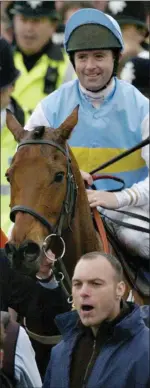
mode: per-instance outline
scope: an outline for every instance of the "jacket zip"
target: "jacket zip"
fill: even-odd
[[[96,343],[96,339],[94,339],[93,348],[92,354],[89,362],[87,366],[86,371],[84,377],[83,384],[83,388],[86,388],[86,380],[88,373],[90,367],[95,353]]]

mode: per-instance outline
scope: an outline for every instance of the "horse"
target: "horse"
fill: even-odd
[[[7,126],[18,143],[18,148],[6,173],[7,180],[10,182],[11,194],[10,209],[11,207],[10,217],[14,224],[9,243],[7,247],[8,253],[14,265],[27,271],[32,271],[37,272],[40,261],[40,254],[45,247],[49,248],[49,243],[53,241],[56,250],[63,251],[60,262],[70,279],[73,273],[74,268],[79,258],[85,253],[95,251],[103,251],[103,246],[102,241],[95,228],[87,198],[85,187],[77,162],[67,142],[78,120],[78,107],[76,107],[69,117],[56,129],[39,126],[30,131],[24,130],[9,110],[7,113]],[[126,291],[124,297],[126,301],[132,290],[134,301],[141,305],[149,303],[149,298],[140,294],[133,286],[124,269],[124,277],[126,285]],[[22,249],[24,260],[18,263],[13,256],[14,249]]]

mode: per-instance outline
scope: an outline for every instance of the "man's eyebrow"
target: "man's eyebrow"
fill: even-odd
[[[90,278],[92,279],[88,279],[87,282],[91,282],[96,281],[103,282],[104,284],[105,280],[104,279],[98,278]],[[78,282],[82,282],[82,279],[74,278],[72,278],[72,282],[76,282],[74,281]]]

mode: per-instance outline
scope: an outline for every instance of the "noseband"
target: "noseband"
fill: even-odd
[[[23,146],[34,145],[49,145],[54,147],[61,151],[65,155],[67,162],[67,187],[66,196],[61,209],[60,215],[58,221],[56,225],[52,225],[46,218],[38,213],[34,210],[23,205],[19,205],[15,206],[11,209],[10,216],[11,221],[15,223],[15,217],[18,212],[27,213],[39,220],[48,230],[49,232],[54,233],[59,236],[61,236],[64,225],[64,222],[67,227],[70,227],[71,221],[74,217],[76,201],[77,193],[77,186],[72,172],[71,163],[68,146],[67,145],[65,149],[55,142],[46,140],[27,140],[22,142],[18,145],[18,149]]]

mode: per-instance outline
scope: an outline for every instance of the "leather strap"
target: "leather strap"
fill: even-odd
[[[142,232],[150,234],[150,229],[139,226],[132,224],[130,224],[126,222],[119,220],[114,219],[107,215],[99,211],[103,218],[107,218],[108,219],[114,223],[120,226],[126,227],[126,228],[139,231]],[[129,212],[118,210],[111,209],[111,211],[114,211],[125,214],[125,215],[129,215],[130,217],[146,221],[149,223],[150,221],[150,219],[146,217]]]
[[[12,321],[10,321],[7,327],[6,332],[6,336],[4,342],[4,350],[3,367],[3,371],[10,379],[15,380],[15,353],[17,340],[19,332],[19,323]]]
[[[36,341],[45,345],[55,345],[61,341],[62,337],[61,335],[47,336],[38,335],[38,334],[31,332],[26,326],[26,331],[30,338],[31,338]]]
[[[110,253],[110,249],[109,244],[107,237],[105,228],[101,217],[97,209],[98,208],[93,208],[93,213],[94,217],[98,230],[100,236],[102,241],[103,247],[104,252],[106,253]]]

